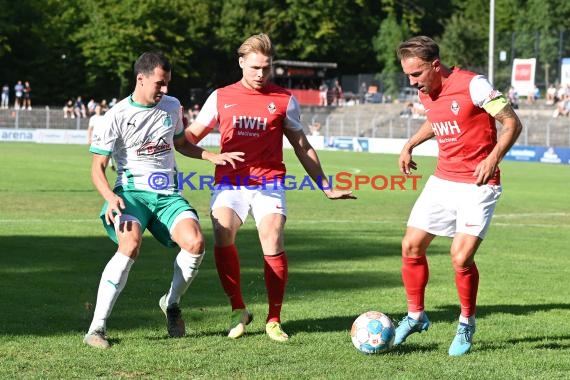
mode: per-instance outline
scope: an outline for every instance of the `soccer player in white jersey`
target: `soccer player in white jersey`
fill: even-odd
[[[118,244],[117,250],[106,266],[101,276],[92,323],[84,339],[85,344],[99,348],[109,348],[110,344],[106,335],[106,322],[119,295],[125,285],[131,267],[139,253],[143,233],[146,228],[165,246],[181,248],[174,262],[174,273],[170,288],[158,303],[166,316],[168,333],[172,337],[182,337],[186,332],[179,305],[180,299],[196,276],[204,254],[204,241],[196,211],[178,192],[174,149],[190,157],[207,159],[215,164],[232,166],[235,160],[241,160],[239,153],[212,154],[190,143],[185,139],[180,102],[175,98],[166,95],[171,75],[171,67],[166,57],[158,52],[145,52],[136,60],[134,67],[136,82],[134,91],[105,114],[106,128],[94,128],[90,150],[93,154],[92,167],[92,180],[97,190],[106,201],[101,212],[101,218],[110,238]],[[117,166],[117,181],[112,189],[108,182],[104,170],[112,154]]]
[[[426,252],[435,235],[453,238],[450,254],[461,308],[458,327],[448,351],[450,356],[460,356],[470,351],[475,330],[475,313],[479,276],[474,257],[487,231],[497,202],[501,194],[499,163],[514,143],[522,130],[521,122],[504,96],[492,86],[484,76],[455,67],[448,68],[440,61],[438,45],[429,37],[418,36],[401,43],[396,51],[403,70],[412,85],[419,90],[419,98],[425,109],[427,120],[405,145],[399,157],[399,169],[407,175],[418,167],[412,158],[412,152],[415,147],[435,136],[439,149],[437,166],[411,211],[402,245],[402,275],[408,303],[408,313],[402,320],[396,330],[395,344],[402,344],[410,334],[427,330],[430,322],[424,310],[424,296],[429,274]],[[498,138],[495,121],[502,123],[502,132]]]
[[[355,198],[352,193],[331,190],[315,151],[306,138],[300,119],[300,108],[297,101],[288,91],[269,82],[274,49],[268,35],[258,34],[248,38],[238,49],[238,62],[242,72],[242,79],[234,84],[218,89],[210,95],[196,119],[185,132],[191,142],[196,143],[218,126],[221,134],[221,152],[235,151],[244,152],[244,161],[233,167],[216,166],[215,177],[216,186],[211,199],[211,214],[215,238],[215,262],[222,286],[231,303],[232,311],[228,336],[235,339],[244,335],[246,325],[252,321],[253,316],[247,309],[242,294],[240,283],[240,264],[235,242],[237,232],[246,219],[247,215],[251,214],[256,223],[263,253],[265,284],[267,291],[269,307],[266,323],[266,334],[273,340],[283,342],[289,338],[281,326],[281,310],[288,274],[288,263],[283,240],[283,233],[286,216],[285,192],[279,181],[285,176],[285,166],[283,162],[283,136],[287,137],[301,163],[309,175],[323,190],[326,196],[331,199]]]

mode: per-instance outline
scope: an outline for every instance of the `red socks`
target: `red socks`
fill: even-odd
[[[417,257],[402,257],[402,277],[407,296],[409,312],[420,312],[424,310],[424,303],[425,289],[427,285],[429,277],[429,270],[426,256],[421,256]]]
[[[479,274],[476,264],[474,263],[469,267],[460,269],[456,271],[455,279],[461,307],[461,315],[464,317],[470,317],[475,315],[477,292],[478,292]]]
[[[269,308],[267,322],[280,322],[280,314],[285,292],[285,289],[288,277],[288,265],[287,256],[285,252],[279,254],[274,256],[264,256],[264,269],[265,281],[268,297]]]
[[[223,247],[214,246],[214,252],[215,262],[218,274],[223,288],[231,303],[232,310],[239,309],[245,309],[245,305],[242,296],[240,280],[240,264],[237,250],[234,244],[229,246]]]

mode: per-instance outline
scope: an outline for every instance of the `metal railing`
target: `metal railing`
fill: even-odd
[[[423,120],[410,117],[400,117],[399,110],[404,106],[397,104],[392,106],[362,105],[325,110],[316,108],[304,109],[302,119],[307,128],[307,133],[311,133],[309,126],[316,123],[320,125],[319,133],[325,137],[340,136],[383,138],[409,138],[422,124]],[[552,117],[550,110],[528,110],[519,114],[524,127],[523,131],[517,142],[521,145],[563,147],[570,147],[570,117]],[[47,107],[28,110],[0,109],[0,128],[33,129],[87,129],[89,118],[77,118],[64,117],[63,109],[55,109]]]

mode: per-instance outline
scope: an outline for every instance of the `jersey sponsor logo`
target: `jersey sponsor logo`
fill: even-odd
[[[462,133],[456,120],[451,121],[437,122],[432,122],[432,130],[436,136],[446,136],[453,135]]]
[[[254,117],[244,116],[233,116],[233,119],[232,123],[234,128],[239,129],[249,130],[264,131],[267,129],[267,118],[263,118],[258,116]]]
[[[238,104],[224,104],[224,109],[227,109],[235,106]]]
[[[171,146],[164,138],[160,138],[157,142],[151,141],[143,143],[140,148],[137,149],[137,156],[147,156],[156,155],[171,150]]]
[[[479,227],[480,225],[481,224],[477,224],[465,223],[465,227],[469,228],[472,227]]]

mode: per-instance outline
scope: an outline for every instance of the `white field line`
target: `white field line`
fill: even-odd
[[[362,219],[358,220],[336,219],[323,220],[321,219],[314,220],[300,219],[289,219],[286,224],[345,224],[349,223],[372,224],[389,224],[400,223],[405,224],[408,219],[384,219],[380,218],[376,220],[366,220]],[[100,219],[96,218],[88,219],[24,219],[20,218],[18,219],[0,219],[0,223],[12,224],[33,223],[92,223],[101,223]],[[526,219],[536,217],[561,217],[570,216],[570,213],[557,212],[551,213],[525,213],[503,214],[498,214],[494,215],[493,219],[503,219],[524,218]],[[508,226],[518,226],[553,227],[553,224],[539,224],[517,223],[512,223],[496,222],[491,225]],[[567,226],[558,224],[558,227],[565,227]]]

